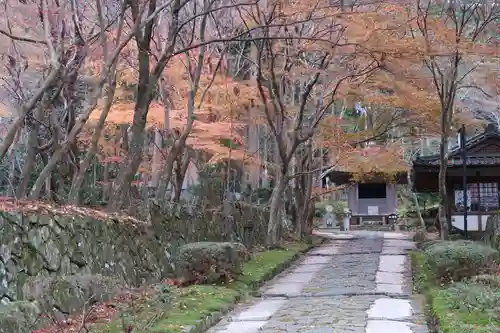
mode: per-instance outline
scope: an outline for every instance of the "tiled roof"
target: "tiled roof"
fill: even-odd
[[[500,156],[482,156],[478,157],[473,157],[467,158],[467,165],[500,165]],[[460,158],[453,158],[448,161],[448,166],[464,165],[463,164],[463,160]],[[418,163],[420,162],[414,163],[420,165],[424,164],[433,165],[439,166],[440,162],[438,158],[437,160],[432,160]]]
[[[467,158],[467,165],[500,165],[500,154],[488,152],[480,153],[477,157],[478,151],[473,154],[477,156],[471,156]],[[474,147],[475,147],[489,139],[499,140],[498,141],[500,145],[500,132],[499,132],[491,127],[488,127],[485,132],[475,135],[467,140],[466,145],[466,149],[469,150]],[[428,166],[440,166],[440,155],[433,155],[431,156],[419,157],[414,161],[413,165]],[[461,157],[461,151],[460,147],[456,147],[450,150],[449,157],[448,166],[452,166],[463,165],[463,161]]]

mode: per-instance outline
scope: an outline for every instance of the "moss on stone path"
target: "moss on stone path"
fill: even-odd
[[[302,253],[313,246],[303,243],[292,243],[281,249],[271,250],[259,253],[254,258],[243,265],[242,274],[237,277],[234,282],[227,286],[213,285],[197,285],[184,288],[175,288],[164,285],[159,285],[155,287],[153,292],[135,304],[128,304],[126,308],[122,309],[120,317],[105,325],[94,326],[91,331],[97,333],[117,333],[128,332],[125,328],[130,327],[133,333],[147,333],[152,332],[159,333],[202,332],[219,320],[221,316],[232,308],[234,304],[254,291],[265,282],[283,270]],[[314,243],[318,243],[320,239],[315,239]]]

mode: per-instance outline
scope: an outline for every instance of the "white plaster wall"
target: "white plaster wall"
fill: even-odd
[[[468,231],[479,231],[479,219],[481,219],[482,229],[481,231],[484,231],[486,227],[486,223],[489,216],[487,215],[468,215],[467,220],[467,227]],[[452,225],[461,230],[464,230],[464,219],[463,215],[455,215],[453,216],[452,217]]]

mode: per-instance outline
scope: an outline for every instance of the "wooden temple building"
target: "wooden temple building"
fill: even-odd
[[[500,197],[499,193],[500,181],[500,132],[492,125],[488,125],[482,133],[473,136],[464,140],[466,163],[467,209],[467,231],[484,231],[489,215],[499,212],[500,206]],[[446,177],[448,201],[448,216],[451,216],[451,225],[460,230],[464,230],[465,219],[464,208],[464,168],[463,149],[457,147],[450,150]],[[415,192],[438,192],[438,177],[440,162],[439,154],[430,156],[419,157],[413,162],[412,175]]]
[[[335,165],[322,172],[323,187],[345,185],[347,194],[347,203],[352,215],[350,221],[350,225],[373,224],[387,224],[389,215],[395,215],[398,206],[396,184],[406,184],[408,165],[402,158],[396,150],[381,146],[373,146],[365,148],[358,149],[339,159]]]

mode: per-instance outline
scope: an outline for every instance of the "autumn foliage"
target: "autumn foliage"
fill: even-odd
[[[11,94],[16,96],[19,116],[0,149],[2,159],[17,144],[27,144],[29,133],[34,133],[29,142],[39,141],[41,149],[29,151],[29,161],[10,182],[20,186],[9,191],[22,196],[55,198],[47,193],[63,191],[58,200],[80,203],[88,183],[106,187],[105,202],[110,210],[120,210],[139,198],[138,189],[153,186],[157,203],[162,205],[172,184],[176,192],[170,200],[179,201],[186,173],[214,164],[243,168],[249,177],[239,175],[240,179],[225,179],[225,183],[250,181],[255,188],[263,178],[272,180],[275,209],[271,215],[279,217],[280,202],[292,179],[299,179],[297,193],[311,194],[314,180],[327,162],[365,174],[383,172],[393,174],[407,168],[394,138],[413,137],[444,132],[440,122],[444,108],[463,108],[455,100],[455,95],[435,87],[446,87],[446,79],[436,80],[437,67],[454,55],[486,76],[471,83],[465,79],[459,84],[464,87],[478,83],[488,86],[490,93],[498,91],[497,44],[489,42],[494,31],[490,26],[471,38],[467,36],[457,40],[450,9],[440,2],[407,1],[391,2],[374,1],[351,4],[321,0],[310,1],[238,2],[227,4],[206,0],[201,7],[174,2],[163,4],[148,0],[139,2],[98,3],[74,8],[69,3],[52,1],[16,3],[9,10],[0,29],[1,39],[10,47],[3,49],[10,78]],[[34,87],[24,84],[37,72],[44,84]],[[487,10],[496,15],[493,8],[474,9],[471,23]],[[57,103],[50,103],[51,92],[57,90]],[[365,156],[374,147],[379,150],[370,157]],[[28,178],[36,175],[34,190]],[[365,113],[352,114],[359,105]],[[77,90],[85,83],[86,94]],[[86,182],[92,168],[93,180]]]

